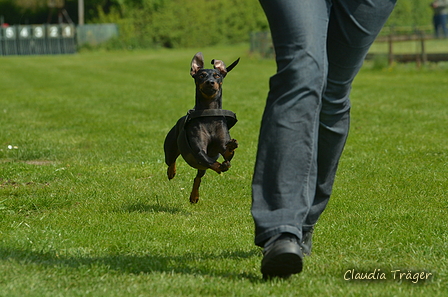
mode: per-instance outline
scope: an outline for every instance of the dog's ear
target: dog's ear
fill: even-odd
[[[199,53],[196,53],[191,62],[191,68],[190,72],[191,76],[194,76],[200,69],[204,68],[204,60],[203,56],[201,52],[197,52]]]
[[[226,68],[227,72],[229,72],[239,63],[240,59],[239,57],[237,60],[233,62],[230,66]]]
[[[216,69],[225,77],[228,71],[227,70],[225,65],[223,61],[214,59],[211,62],[212,65],[214,65],[214,69]]]
[[[224,77],[225,77],[227,73],[231,71],[239,62],[240,58],[237,59],[237,60],[232,63],[229,67],[226,67],[223,61],[219,60],[212,60],[211,63],[212,64],[214,65],[214,68],[219,70]]]

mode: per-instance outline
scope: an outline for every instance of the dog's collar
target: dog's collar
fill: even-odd
[[[204,117],[222,116],[226,118],[227,122],[228,129],[229,129],[235,125],[237,121],[236,114],[231,111],[227,110],[219,109],[212,109],[196,110],[192,109],[187,112],[185,123],[186,123],[190,120],[195,118]]]

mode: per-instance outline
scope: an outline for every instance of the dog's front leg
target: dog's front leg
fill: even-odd
[[[207,154],[208,138],[204,137],[198,137],[196,138],[190,138],[190,144],[193,152],[198,163],[202,166],[211,169],[219,174],[222,172],[228,170],[225,168],[223,168],[221,163],[217,162],[216,159],[211,157]]]
[[[231,139],[231,140],[227,142],[225,146],[226,148],[223,154],[222,155],[225,160],[230,162],[232,159],[233,158],[235,149],[238,148],[238,141],[235,139]]]
[[[221,153],[225,161],[219,166],[221,171],[223,172],[228,170],[231,166],[230,162],[232,159],[234,155],[234,150],[238,147],[238,143],[237,140],[233,139],[232,139],[225,144],[225,149],[223,153]]]
[[[228,169],[228,167],[224,166],[219,162],[216,161],[207,155],[204,151],[200,151],[197,155],[198,162],[203,166],[211,169],[219,174],[222,172],[227,171]]]

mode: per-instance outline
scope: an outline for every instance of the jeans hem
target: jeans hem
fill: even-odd
[[[294,235],[299,239],[299,243],[302,239],[302,230],[295,226],[285,225],[280,225],[280,226],[273,228],[267,230],[255,236],[255,244],[258,246],[263,247],[266,242],[272,237],[282,233],[289,233]]]

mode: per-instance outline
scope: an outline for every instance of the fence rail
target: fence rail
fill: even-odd
[[[377,38],[375,42],[386,43],[388,44],[388,51],[387,53],[389,64],[391,64],[395,61],[400,62],[415,62],[419,65],[424,64],[429,61],[433,62],[444,61],[448,61],[448,53],[428,53],[427,50],[426,41],[435,39],[431,26],[425,26],[413,27],[409,26],[405,27],[385,27]],[[271,58],[275,56],[275,52],[272,43],[270,32],[253,32],[250,36],[250,52],[258,54],[265,58]],[[394,50],[394,45],[398,42],[413,41],[419,44],[419,53],[405,54],[397,54]],[[369,53],[366,59],[370,59],[377,54]]]
[[[416,62],[417,66],[425,64],[429,61],[433,62],[446,61],[448,60],[448,53],[444,52],[438,53],[428,53],[426,43],[428,40],[432,40],[436,39],[433,34],[431,34],[424,30],[416,30],[407,34],[399,34],[395,31],[390,31],[388,35],[377,36],[376,42],[388,43],[388,62],[391,66],[395,61],[404,63],[409,62]],[[408,41],[413,41],[419,44],[419,53],[405,54],[396,54],[394,50],[394,45],[401,42],[405,42]],[[369,54],[368,58],[374,56],[374,54]]]

